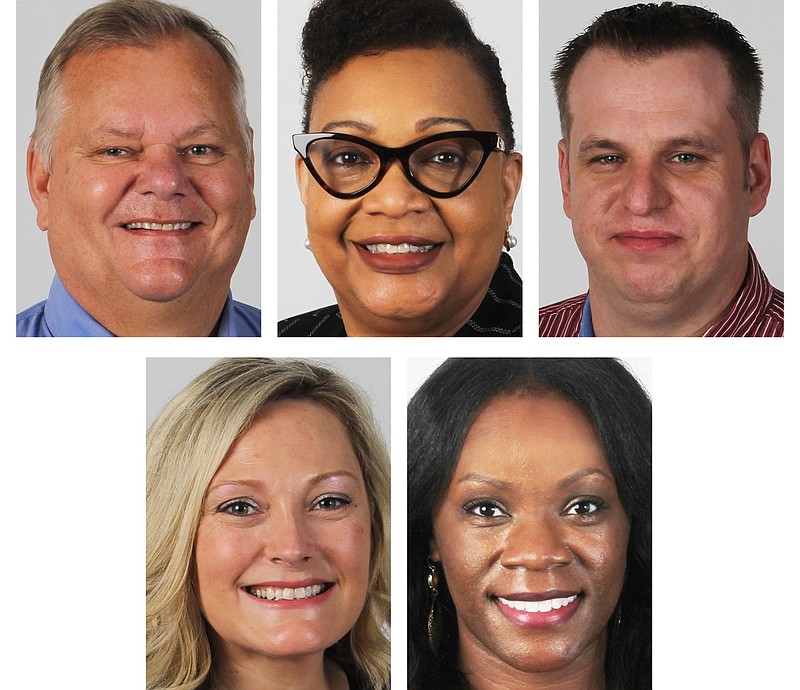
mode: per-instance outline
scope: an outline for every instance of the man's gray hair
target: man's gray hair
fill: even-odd
[[[163,41],[189,34],[195,34],[210,44],[222,59],[230,75],[237,125],[249,160],[251,160],[250,128],[247,116],[244,78],[231,42],[204,19],[186,9],[156,0],[108,0],[82,13],[69,26],[54,47],[44,64],[40,77],[36,102],[36,122],[33,134],[34,147],[47,169],[51,169],[52,158],[57,130],[69,108],[63,91],[62,76],[67,62],[72,56],[118,46],[154,47]]]

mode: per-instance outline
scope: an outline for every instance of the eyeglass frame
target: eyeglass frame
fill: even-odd
[[[439,133],[417,140],[401,147],[386,147],[357,136],[343,133],[323,132],[293,134],[292,139],[294,148],[315,180],[328,194],[341,199],[353,199],[364,195],[376,187],[384,177],[392,161],[396,160],[400,162],[406,178],[416,188],[432,197],[444,199],[454,197],[465,191],[477,177],[491,154],[496,151],[507,153],[505,143],[500,134],[496,132],[471,130],[459,130]],[[447,192],[441,192],[429,188],[416,179],[410,169],[409,159],[414,152],[423,146],[433,142],[452,138],[467,138],[477,140],[483,147],[483,156],[470,176],[458,189]],[[308,146],[318,139],[330,139],[346,141],[363,146],[378,155],[380,162],[380,168],[374,180],[363,188],[354,192],[339,192],[330,187],[316,170],[307,155]]]

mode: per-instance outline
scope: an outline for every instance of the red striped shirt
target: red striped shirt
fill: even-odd
[[[748,265],[746,277],[734,304],[726,315],[704,333],[704,337],[782,337],[784,329],[784,293],[772,286],[758,261],[752,248],[749,246]],[[579,337],[582,315],[587,295],[583,294],[540,308],[539,337]]]

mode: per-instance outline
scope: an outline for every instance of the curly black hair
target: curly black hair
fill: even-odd
[[[509,151],[514,149],[513,123],[499,60],[493,48],[478,39],[464,10],[452,0],[319,0],[312,8],[302,33],[302,57],[304,73],[304,96],[303,131],[308,132],[311,111],[319,87],[352,57],[362,55],[374,55],[383,51],[414,47],[451,49],[470,61],[484,82],[500,125],[500,132]]]

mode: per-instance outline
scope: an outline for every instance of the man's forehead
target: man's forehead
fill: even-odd
[[[623,73],[630,79],[636,79],[638,75],[662,75],[666,81],[714,75],[713,83],[717,83],[721,73],[729,78],[727,64],[722,54],[716,49],[709,46],[700,46],[667,50],[656,54],[636,54],[622,53],[613,48],[602,46],[591,47],[577,64],[569,85],[571,91],[577,87],[591,86],[608,74],[614,79]]]
[[[97,75],[113,73],[128,74],[146,71],[164,59],[168,59],[172,65],[171,71],[204,73],[210,77],[231,81],[230,74],[222,57],[208,41],[192,33],[185,33],[171,36],[145,43],[130,43],[124,42],[86,49],[79,49],[66,61],[62,74],[62,81],[69,82],[83,78],[90,79]]]

